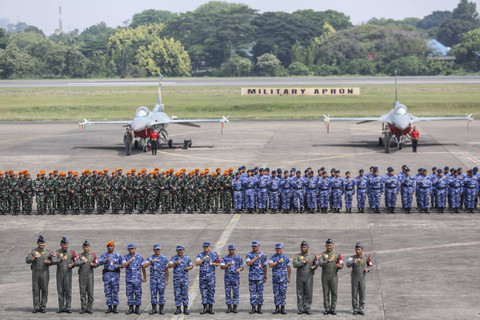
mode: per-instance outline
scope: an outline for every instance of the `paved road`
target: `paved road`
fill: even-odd
[[[0,266],[0,319],[31,319],[31,273],[24,261],[27,252],[32,249],[39,234],[47,238],[47,248],[57,249],[62,236],[68,236],[72,248],[78,252],[83,241],[88,238],[97,254],[104,253],[106,241],[115,240],[119,252],[125,255],[127,243],[136,243],[140,254],[145,257],[151,253],[152,243],[161,243],[166,256],[173,256],[176,244],[184,244],[188,255],[194,258],[200,250],[202,241],[211,241],[218,253],[226,254],[226,243],[236,243],[242,256],[249,252],[251,240],[260,240],[263,252],[272,255],[275,242],[283,242],[290,258],[296,253],[302,240],[308,240],[314,254],[320,254],[328,237],[336,240],[336,248],[345,258],[353,253],[355,241],[362,241],[376,266],[368,276],[366,319],[478,319],[478,267],[480,260],[478,253],[480,227],[478,214],[452,214],[372,215],[367,214],[289,215],[183,215],[55,216],[0,216],[0,255],[4,258]],[[218,125],[208,124],[201,128],[170,127],[170,134],[176,144],[193,137],[193,147],[189,150],[161,148],[156,157],[148,153],[136,152],[128,157],[124,155],[122,143],[122,127],[90,127],[81,135],[75,123],[0,123],[0,169],[28,169],[35,174],[41,169],[75,170],[112,168],[170,168],[236,168],[241,165],[289,169],[293,167],[302,170],[310,166],[316,169],[322,166],[355,172],[360,168],[378,165],[383,174],[389,165],[398,168],[405,163],[412,168],[450,165],[465,168],[480,164],[480,127],[474,123],[467,132],[464,122],[419,123],[422,140],[416,155],[408,148],[385,155],[376,145],[380,126],[372,123],[361,126],[349,122],[332,124],[328,136],[321,121],[245,121],[229,123],[221,136]],[[216,315],[208,319],[250,319],[246,271],[242,273],[240,314],[228,317],[224,312],[223,272],[217,271]],[[339,285],[338,319],[358,319],[351,315],[350,277],[348,269],[340,271]],[[190,273],[192,309],[191,319],[205,319],[199,313],[201,306],[197,280],[198,267]],[[94,314],[88,319],[104,319],[105,301],[102,282],[97,269]],[[51,270],[48,313],[39,317],[53,319],[63,319],[55,313],[57,305],[54,266]],[[315,277],[313,319],[323,318],[320,271]],[[296,315],[295,271],[287,292],[288,319],[305,319]],[[273,296],[270,276],[265,289],[265,313],[261,319],[284,319],[273,315]],[[77,276],[74,271],[73,308],[75,312],[69,319],[85,319],[78,314],[79,300]],[[111,317],[125,320],[126,303],[124,274],[122,270],[120,298],[122,314]],[[167,289],[167,314],[160,319],[173,319],[173,290],[171,281]],[[142,306],[144,313],[135,319],[148,319],[149,286],[144,283]]]
[[[292,78],[184,78],[166,78],[163,82],[165,86],[274,86],[317,86],[340,85],[390,85],[394,84],[394,77],[320,77],[298,78],[294,77]],[[159,80],[153,79],[117,79],[95,80],[82,80],[71,79],[67,80],[0,80],[0,88],[32,88],[55,87],[112,87],[135,86],[157,86]],[[476,76],[449,76],[427,77],[424,76],[420,77],[399,77],[399,81],[403,84],[476,84],[480,83],[480,77]]]

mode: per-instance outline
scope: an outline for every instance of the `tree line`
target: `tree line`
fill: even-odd
[[[278,12],[260,12],[243,4],[211,1],[192,11],[181,13],[150,9],[133,15],[131,20],[116,28],[108,27],[104,22],[91,26],[80,32],[76,29],[70,32],[59,30],[47,37],[41,29],[22,22],[8,25],[6,29],[0,29],[0,78],[83,78],[106,77],[142,77],[163,75],[172,77],[193,76],[292,76],[363,75],[392,74],[396,70],[402,75],[438,75],[465,72],[478,72],[480,65],[480,21],[475,2],[461,0],[453,11],[435,11],[423,18],[408,18],[401,20],[373,18],[364,24],[354,26],[345,14],[332,10],[323,11],[299,10],[292,13]],[[457,57],[455,61],[438,60],[426,42],[433,38],[452,48],[451,55]]]

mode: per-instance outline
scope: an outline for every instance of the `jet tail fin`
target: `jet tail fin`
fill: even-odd
[[[162,83],[163,75],[161,75],[159,81],[158,90],[158,94],[157,103],[152,111],[155,112],[163,112],[164,110],[164,106],[162,103]]]

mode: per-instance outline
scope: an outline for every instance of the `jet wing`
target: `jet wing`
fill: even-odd
[[[431,121],[450,120],[466,120],[471,122],[473,121],[472,114],[461,117],[420,117],[412,116],[411,118],[411,122],[426,121]]]
[[[82,126],[94,124],[127,124],[127,125],[131,124],[132,121],[130,120],[110,121],[90,121],[86,119],[83,120],[85,121],[78,123]]]
[[[175,119],[169,119],[168,121],[162,122],[164,121],[151,123],[150,125],[169,124],[176,124],[194,127],[199,127],[201,126],[195,123],[210,122],[217,122],[222,123],[229,122],[227,118],[223,117],[222,119],[183,119],[179,120]]]
[[[324,121],[327,123],[331,121],[358,121],[357,124],[361,124],[375,121],[386,122],[390,123],[390,121],[387,116],[388,114],[387,115],[383,115],[379,117],[360,117],[354,118],[356,117],[348,118],[334,118],[324,115]]]

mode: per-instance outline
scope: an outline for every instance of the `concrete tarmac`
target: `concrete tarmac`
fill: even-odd
[[[79,252],[84,240],[89,240],[98,257],[105,251],[106,241],[116,241],[116,250],[124,255],[128,243],[135,243],[139,254],[145,258],[152,254],[152,244],[161,243],[165,256],[173,257],[176,244],[186,245],[186,253],[194,260],[204,241],[211,241],[213,249],[221,255],[227,254],[226,245],[231,242],[237,245],[237,251],[244,259],[252,240],[260,241],[262,251],[271,257],[276,242],[284,242],[286,254],[292,259],[299,250],[300,241],[307,240],[310,244],[310,250],[317,255],[323,251],[326,238],[332,238],[336,243],[335,250],[341,253],[345,262],[354,252],[355,242],[362,241],[375,266],[367,276],[366,319],[476,319],[480,310],[478,303],[478,248],[480,244],[478,211],[474,214],[359,214],[307,214],[247,215],[205,214],[134,215],[0,216],[1,263],[0,268],[0,319],[30,319],[34,318],[63,319],[104,319],[105,301],[100,269],[96,270],[94,315],[79,315],[78,277],[74,270],[72,315],[54,313],[58,307],[55,280],[55,267],[50,268],[49,300],[46,315],[32,315],[31,272],[25,261],[26,254],[35,246],[39,233],[47,239],[47,249],[56,250],[63,235],[70,239],[70,247]],[[186,138],[191,138],[194,146],[187,150],[162,146],[156,156],[138,151],[127,157],[122,142],[123,128],[118,126],[91,126],[83,133],[78,133],[78,125],[71,123],[3,122],[0,126],[0,170],[28,170],[34,174],[40,170],[67,170],[131,168],[151,170],[155,167],[193,170],[197,168],[236,168],[241,165],[288,169],[294,167],[298,169],[326,167],[352,171],[354,177],[358,169],[376,165],[383,175],[389,165],[398,170],[404,163],[414,170],[419,167],[450,166],[467,168],[480,165],[480,128],[474,121],[468,131],[463,121],[418,123],[421,138],[418,153],[414,155],[408,145],[387,155],[377,146],[380,124],[331,123],[329,135],[320,121],[237,121],[227,124],[221,136],[219,124],[206,124],[202,128],[168,127],[170,135],[178,147]],[[248,271],[241,272],[240,314],[226,315],[222,271],[217,271],[215,315],[201,316],[201,298],[198,292],[198,267],[190,272],[191,315],[184,318],[199,319],[249,319]],[[287,291],[287,316],[271,315],[274,308],[270,268],[264,294],[264,315],[254,317],[268,319],[300,319],[309,317],[296,315],[295,270]],[[360,316],[352,316],[349,269],[339,271],[338,319],[354,319]],[[123,319],[149,319],[150,295],[148,281],[143,285],[142,314],[138,316],[126,316],[125,276],[122,270],[120,290],[120,314],[108,318]],[[312,319],[333,318],[322,314],[323,308],[320,269],[315,277]],[[174,306],[172,276],[166,292],[166,315],[154,317],[164,319],[184,319],[173,316]]]

